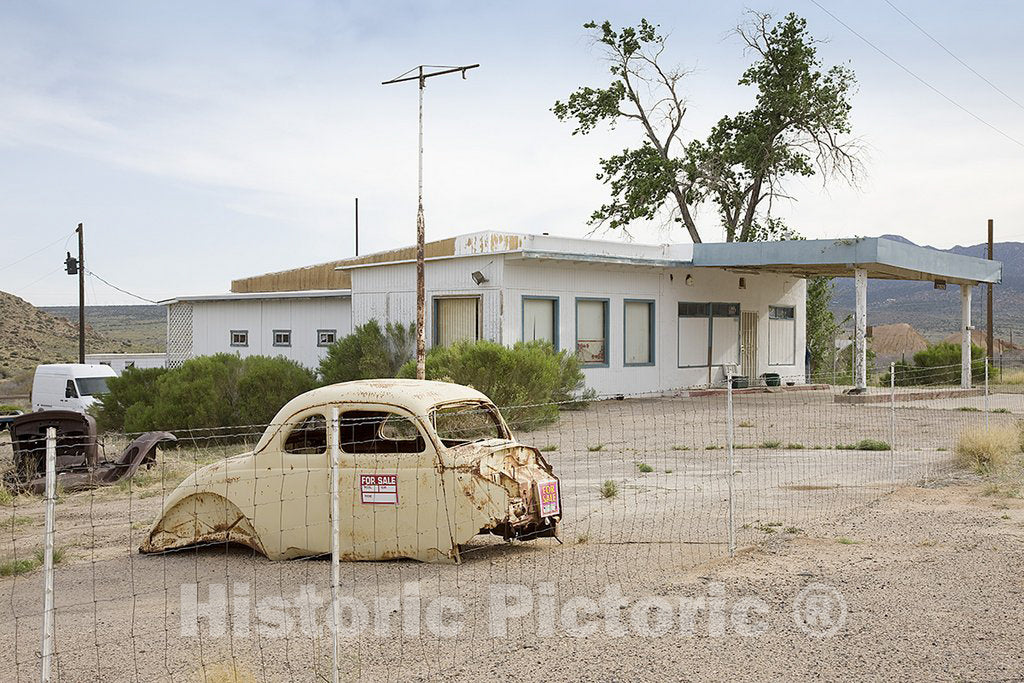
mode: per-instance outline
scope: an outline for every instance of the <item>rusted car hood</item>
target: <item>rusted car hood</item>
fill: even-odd
[[[482,474],[489,474],[482,470],[491,468],[504,472],[507,465],[519,464],[517,465],[541,464],[545,470],[549,468],[537,449],[522,444],[514,440],[497,438],[477,441],[448,448],[442,452],[442,462],[445,467],[480,469]]]

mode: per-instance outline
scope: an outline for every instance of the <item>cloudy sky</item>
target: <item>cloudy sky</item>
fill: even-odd
[[[1023,158],[1024,132],[1024,95],[1020,65],[1024,60],[1024,5],[1011,1],[978,3],[890,0],[945,47],[1013,99],[999,93],[908,22],[886,1],[795,0],[787,4],[745,2],[414,2],[410,3],[291,0],[287,2],[9,2],[0,5],[0,288],[42,306],[76,303],[76,282],[60,269],[76,223],[87,226],[87,264],[98,276],[148,299],[226,291],[232,278],[350,256],[353,252],[353,197],[360,197],[362,252],[410,244],[414,238],[416,187],[416,84],[381,87],[380,82],[418,64],[483,64],[464,81],[456,77],[432,79],[426,93],[426,201],[428,240],[483,229],[585,235],[587,215],[608,196],[595,177],[597,159],[639,140],[630,126],[577,138],[549,112],[551,104],[582,84],[606,84],[605,68],[580,25],[591,18],[622,24],[649,18],[670,35],[670,59],[689,68],[687,135],[701,138],[720,116],[750,106],[752,93],[735,82],[749,60],[731,31],[748,7],[780,15],[793,10],[807,18],[827,63],[849,63],[860,81],[852,115],[855,132],[867,149],[866,176],[857,188],[811,180],[790,185],[796,201],[782,208],[788,223],[810,238],[900,233],[915,241],[943,247],[983,241],[986,218],[996,219],[997,239],[1024,239]],[[684,241],[684,232],[653,223],[634,229],[640,241]],[[90,304],[134,303],[95,279],[87,287]],[[936,93],[857,37],[851,28],[943,94]],[[702,224],[706,242],[721,239],[721,230],[708,215]]]

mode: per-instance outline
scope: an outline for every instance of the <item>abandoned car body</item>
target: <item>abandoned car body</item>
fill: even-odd
[[[367,380],[332,385],[307,392],[285,404],[252,451],[210,465],[189,476],[170,496],[139,550],[154,552],[200,544],[230,542],[247,545],[275,560],[331,553],[331,453],[335,437],[331,411],[338,410],[340,553],[344,560],[377,560],[407,558],[430,562],[460,562],[459,546],[481,532],[516,540],[557,535],[561,512],[558,479],[536,449],[516,443],[497,409],[483,394],[468,387],[440,382],[409,380]]]
[[[40,495],[45,492],[46,466],[46,435],[49,428],[56,429],[56,485],[69,492],[113,484],[133,476],[140,467],[150,467],[155,463],[157,445],[163,441],[175,441],[177,437],[167,432],[148,432],[136,437],[114,461],[101,458],[102,442],[98,439],[95,420],[90,416],[72,410],[51,410],[18,415],[10,425],[11,438],[14,454],[14,467],[7,472],[4,483],[11,489]]]

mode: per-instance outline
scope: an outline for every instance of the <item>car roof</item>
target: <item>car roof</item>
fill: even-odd
[[[272,425],[281,426],[292,416],[303,410],[317,406],[339,403],[367,403],[397,405],[418,416],[426,416],[432,407],[440,403],[464,401],[490,401],[484,394],[470,387],[451,383],[426,380],[404,379],[372,379],[338,383],[318,388],[297,396],[284,405],[274,418]],[[253,451],[261,450],[277,430],[268,429]]]
[[[337,403],[380,403],[400,406],[417,415],[426,415],[432,407],[439,403],[468,400],[490,401],[484,394],[470,387],[451,383],[425,380],[405,379],[370,379],[333,384],[309,391],[289,401],[279,412],[278,417],[284,419],[305,408],[317,405]]]

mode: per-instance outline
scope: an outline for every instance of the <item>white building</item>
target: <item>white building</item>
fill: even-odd
[[[969,298],[971,284],[999,281],[1002,265],[877,238],[760,243],[652,245],[488,231],[428,243],[426,253],[427,347],[467,339],[487,339],[507,345],[540,338],[578,355],[583,364],[587,386],[602,394],[639,394],[721,383],[728,369],[756,383],[766,372],[779,375],[783,382],[804,382],[807,275],[855,275],[865,284],[868,277],[960,283]],[[315,368],[327,344],[369,320],[410,324],[415,320],[415,249],[406,248],[234,281],[229,295],[176,298],[168,303],[168,364],[173,367],[190,357],[223,351],[288,357]],[[858,310],[866,311],[865,287],[858,286]],[[865,314],[856,320],[862,341]]]

